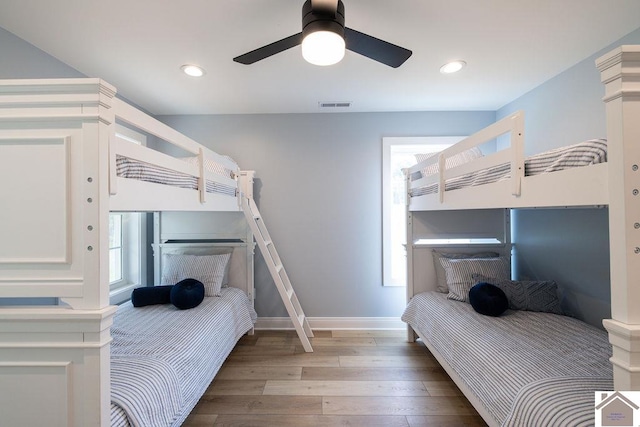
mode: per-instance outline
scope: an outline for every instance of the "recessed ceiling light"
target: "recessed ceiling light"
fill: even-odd
[[[198,66],[194,65],[186,64],[181,67],[182,71],[186,74],[192,77],[200,77],[204,75],[205,73],[204,69]]]
[[[454,73],[459,71],[466,66],[466,62],[462,60],[454,60],[456,61],[452,61],[445,64],[440,68],[440,72],[444,74],[449,74]]]

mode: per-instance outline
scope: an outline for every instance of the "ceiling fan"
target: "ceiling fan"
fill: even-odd
[[[412,51],[349,28],[345,26],[345,10],[342,0],[306,0],[302,8],[302,32],[293,35],[254,50],[234,58],[235,62],[248,65],[302,44],[303,57],[308,61],[317,65],[330,65],[340,61],[344,55],[344,48],[394,68],[399,67],[412,55]],[[316,53],[322,54],[329,52],[329,58],[315,57]],[[333,46],[333,51],[327,46]]]

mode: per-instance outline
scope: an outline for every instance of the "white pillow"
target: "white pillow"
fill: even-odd
[[[469,302],[469,291],[475,283],[472,276],[476,274],[495,279],[506,280],[510,279],[510,264],[509,259],[505,257],[485,258],[449,259],[443,257],[439,259],[445,271],[449,291],[447,298],[458,301]]]
[[[161,281],[163,285],[173,285],[182,280],[188,278],[192,278],[202,282],[205,288],[205,296],[220,296],[223,281],[231,253],[216,255],[197,255],[175,254],[167,254],[163,255],[163,268]]]
[[[473,147],[469,149],[450,157],[446,161],[446,170],[466,163],[478,158],[483,157],[481,150],[477,147]],[[439,167],[437,162],[430,165],[420,171],[423,177],[432,174],[438,173]],[[418,163],[434,156],[440,155],[438,151],[434,153],[416,154],[414,155]]]
[[[224,167],[222,164],[218,163],[211,159],[205,158],[205,170],[216,173],[223,176],[229,177],[233,177],[233,174],[231,170]],[[199,156],[193,156],[191,157],[186,157],[182,158],[182,160],[192,165],[199,166]],[[234,162],[236,161],[227,156],[223,156],[226,158]]]

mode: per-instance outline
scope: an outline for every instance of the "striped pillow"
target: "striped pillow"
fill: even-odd
[[[481,282],[491,283],[501,289],[507,296],[509,303],[509,308],[513,310],[523,310],[559,314],[563,314],[556,281],[523,281],[501,280],[478,274],[473,274],[474,283]]]
[[[434,268],[436,272],[436,288],[438,292],[447,293],[449,292],[446,279],[446,275],[441,263],[439,261],[442,257],[450,259],[458,259],[481,258],[491,258],[498,257],[500,253],[494,252],[464,253],[443,253],[433,250],[432,253],[433,254]]]
[[[231,256],[230,252],[225,254],[209,255],[163,254],[162,285],[173,285],[185,279],[190,278],[195,279],[203,283],[205,288],[205,296],[220,296],[221,289],[226,268]]]
[[[444,268],[449,291],[447,298],[458,301],[469,302],[469,291],[475,283],[472,276],[474,274],[479,274],[498,279],[510,279],[510,263],[508,257],[496,257],[494,258],[449,259],[445,258],[440,258],[440,262]]]

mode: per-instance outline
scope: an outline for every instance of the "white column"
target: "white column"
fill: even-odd
[[[602,322],[608,331],[613,350],[614,385],[616,390],[640,390],[640,46],[622,46],[596,60],[605,88],[604,101],[606,105],[608,152],[610,260],[611,274],[611,303],[612,319],[606,319]]]

